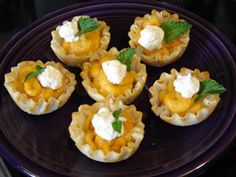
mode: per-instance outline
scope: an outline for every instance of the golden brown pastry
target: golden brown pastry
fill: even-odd
[[[146,70],[146,66],[140,63],[140,58],[135,54],[135,50],[130,48],[125,49],[120,52],[114,47],[107,51],[101,51],[96,57],[92,57],[90,61],[83,64],[81,75],[82,79],[83,79],[82,84],[86,90],[90,97],[97,101],[101,101],[105,99],[108,95],[112,95],[116,98],[120,98],[124,103],[131,103],[135,99],[136,99],[143,89],[145,84],[147,75]]]
[[[24,61],[20,62],[17,66],[11,68],[11,72],[5,74],[5,80],[4,84],[7,90],[12,98],[19,108],[28,113],[37,115],[49,113],[54,111],[63,106],[71,95],[75,88],[76,82],[75,75],[71,73],[60,64],[52,61],[49,61],[44,64],[42,61],[38,60],[39,61]]]
[[[54,52],[59,59],[65,63],[70,66],[74,66],[76,67],[81,66],[81,64],[89,60],[91,56],[97,53],[101,50],[106,50],[110,41],[110,35],[109,31],[110,27],[106,25],[105,21],[100,21],[95,18],[91,18],[88,16],[75,16],[71,22],[65,20],[62,25],[57,27],[56,30],[52,31],[52,36],[51,47]]]
[[[219,95],[225,91],[224,87],[215,81],[210,79],[209,73],[205,71],[201,73],[198,69],[192,70],[185,68],[181,68],[180,73],[174,69],[172,69],[170,74],[166,73],[162,73],[160,77],[153,85],[149,90],[151,94],[150,102],[152,106],[151,108],[153,112],[163,120],[171,124],[181,126],[185,126],[197,124],[209,117],[216,107],[220,99]]]
[[[106,98],[103,102],[97,102],[92,105],[80,105],[78,111],[72,113],[72,121],[69,127],[69,132],[72,139],[77,147],[83,154],[92,159],[97,161],[111,163],[121,161],[126,159],[133,155],[138,148],[144,136],[144,125],[141,120],[142,116],[142,112],[137,111],[134,105],[126,106],[119,100],[114,101],[114,100],[110,98]]]
[[[184,20],[179,18],[178,14],[171,14],[164,10],[162,11],[152,10],[151,14],[147,14],[143,17],[139,17],[135,18],[134,24],[132,25],[128,34],[129,38],[130,38],[129,45],[137,50],[137,54],[140,55],[142,61],[147,64],[153,66],[160,67],[172,63],[181,57],[188,45],[190,39],[189,34],[191,25]]]

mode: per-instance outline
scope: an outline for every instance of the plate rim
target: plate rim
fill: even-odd
[[[109,4],[114,3],[134,3],[139,4],[146,3],[148,2],[143,1],[135,1],[131,0],[127,1],[123,0],[115,0],[111,2],[108,0],[97,0],[99,1],[94,1],[84,2],[77,4],[71,5],[53,12],[41,18],[34,22],[15,34],[0,50],[0,58],[3,58],[4,54],[12,47],[13,43],[13,41],[25,35],[28,31],[36,26],[42,22],[45,21],[53,16],[57,16],[57,15],[70,9],[79,8],[86,6],[97,5],[95,4],[105,3]],[[235,63],[236,54],[234,45],[230,42],[224,34],[223,34],[215,27],[210,23],[193,13],[179,7],[166,3],[158,2],[153,0],[149,2],[148,3],[149,4],[153,5],[153,3],[162,7],[160,8],[166,8],[166,9],[170,8],[177,11],[181,11],[181,14],[186,15],[187,15],[192,19],[197,21],[206,26],[210,27],[210,31],[214,33],[219,39],[223,40],[222,42],[227,48],[231,55],[234,56],[234,65]],[[1,154],[5,154],[2,156],[6,159],[7,154],[3,147],[2,146],[2,141],[3,143],[5,137],[2,137],[3,133],[1,132],[0,150]],[[16,168],[24,173],[24,174],[28,175],[32,172],[27,171],[22,165],[23,164],[18,164],[18,168]],[[236,131],[235,130],[233,137],[232,135],[230,140],[228,140],[225,146],[220,148],[222,152],[231,142],[232,142],[236,135]],[[0,75],[2,75],[1,71],[4,66],[5,61],[1,59],[0,68]],[[226,131],[231,127],[232,127],[231,123],[224,133],[222,135],[217,141],[217,142],[224,136]],[[202,168],[207,165],[206,161],[209,161],[209,159],[204,162],[204,165],[199,168],[198,168],[194,170],[198,170]],[[216,156],[212,156],[212,158],[210,161],[220,154],[220,152],[214,155]],[[26,157],[22,154],[21,154],[25,158],[32,163],[32,161]],[[204,155],[203,154],[207,153],[209,149],[200,156],[200,157]],[[232,120],[233,122],[233,119],[235,123],[236,115]],[[211,147],[216,146],[216,143]],[[40,165],[36,164],[34,165],[38,166]],[[19,169],[20,166],[23,169]],[[191,163],[195,160],[194,158],[194,160],[189,163]],[[236,130],[236,125],[234,128]],[[14,160],[14,159],[11,159],[12,157],[9,159]],[[16,158],[15,161],[17,164]],[[53,173],[57,173],[55,172],[53,171]],[[7,141],[6,138],[5,141]],[[12,146],[10,143],[9,144]],[[49,169],[44,169],[47,170]]]

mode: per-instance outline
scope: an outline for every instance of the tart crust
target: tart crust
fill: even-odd
[[[203,106],[196,114],[191,112],[186,113],[183,115],[181,115],[177,113],[172,113],[165,105],[161,104],[160,100],[159,100],[158,96],[161,91],[166,90],[167,84],[170,81],[176,78],[179,73],[186,74],[195,72],[197,77],[201,80],[206,80],[206,78],[204,72],[200,72],[197,68],[193,71],[189,69],[185,68],[181,68],[180,72],[174,69],[172,69],[170,74],[166,73],[162,73],[159,79],[155,81],[152,87],[150,87],[149,92],[151,93],[151,97],[150,102],[152,106],[151,108],[153,112],[163,120],[173,125],[182,126],[188,126],[200,123],[204,120],[209,117],[216,107],[220,100],[220,98],[219,94],[212,94],[206,95],[202,101],[203,102]]]
[[[11,68],[11,72],[5,74],[5,80],[4,85],[12,98],[19,108],[24,111],[30,114],[37,115],[39,115],[48,113],[52,112],[56,110],[64,105],[71,95],[75,88],[76,83],[75,76],[73,73],[71,73],[66,69],[59,63],[54,63],[56,62],[50,61],[46,62],[45,65],[50,65],[58,69],[62,73],[63,77],[67,77],[68,83],[64,85],[64,90],[61,95],[57,98],[53,97],[51,97],[47,100],[43,99],[45,98],[40,98],[36,101],[26,94],[19,91],[14,83],[17,80],[19,72],[20,71],[22,67],[34,64],[41,65],[43,64],[43,62],[39,60],[37,61],[23,61],[17,64],[17,66]]]
[[[77,147],[83,154],[92,159],[101,162],[112,163],[124,160],[128,158],[134,154],[138,148],[144,136],[144,125],[142,122],[142,112],[137,111],[134,105],[127,106],[123,104],[119,99],[114,101],[111,97],[107,97],[103,102],[97,102],[92,105],[80,105],[77,112],[72,112],[72,121],[70,124],[68,129],[71,137]],[[131,131],[131,140],[126,145],[121,147],[120,152],[111,151],[105,154],[101,149],[97,149],[93,150],[90,145],[85,143],[85,137],[86,131],[85,133],[84,127],[85,121],[91,113],[95,115],[101,107],[106,107],[111,111],[115,111],[119,109],[125,109],[137,119]]]
[[[145,14],[143,18],[141,17],[136,17],[133,25],[131,25],[130,30],[128,33],[129,38],[130,38],[129,44],[132,48],[136,48],[137,50],[137,54],[141,55],[141,60],[145,63],[149,65],[157,67],[161,67],[170,64],[174,62],[181,57],[188,45],[190,39],[189,35],[190,31],[189,31],[178,38],[180,42],[179,46],[172,52],[168,55],[163,55],[159,52],[153,55],[149,56],[144,54],[143,49],[140,45],[136,45],[133,40],[139,32],[139,29],[142,29],[142,24],[144,19],[148,19],[152,16],[156,16],[160,22],[160,24],[168,20],[181,21],[185,21],[181,19],[180,20],[177,14],[171,14],[168,12],[164,10],[162,11],[152,10],[151,14]]]
[[[100,46],[96,51],[87,53],[86,55],[78,56],[72,53],[67,54],[65,50],[62,46],[62,42],[63,40],[60,36],[58,32],[59,32],[59,28],[57,26],[56,30],[52,31],[51,34],[52,35],[51,46],[52,49],[55,54],[61,61],[70,66],[80,67],[82,63],[88,61],[91,56],[97,53],[101,50],[106,50],[109,44],[110,40],[110,31],[109,33],[110,28],[111,27],[107,26],[105,22],[97,20],[97,18],[94,18],[100,25],[102,27],[100,43]],[[88,16],[76,16],[72,18],[72,23],[76,23],[77,25],[77,21],[82,17],[90,17]]]
[[[135,82],[133,89],[129,89],[125,91],[124,95],[121,95],[117,97],[121,99],[125,104],[128,104],[135,100],[143,90],[146,81],[147,75],[146,71],[146,67],[144,64],[140,63],[140,58],[136,55],[135,54],[132,62],[131,69],[136,71]],[[86,90],[90,97],[97,101],[101,101],[105,99],[105,97],[101,94],[100,94],[96,88],[92,87],[92,79],[90,75],[89,71],[92,65],[92,62],[99,59],[99,57],[106,55],[108,52],[113,54],[114,55],[118,55],[120,52],[114,47],[107,52],[108,51],[102,51],[96,56],[90,59],[90,62],[87,62],[83,64],[83,69],[80,75],[81,75],[82,79],[83,79],[82,84]]]

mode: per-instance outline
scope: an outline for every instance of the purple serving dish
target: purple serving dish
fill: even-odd
[[[93,1],[70,6],[50,14],[30,25],[14,36],[0,51],[0,76],[1,80],[0,91],[0,126],[1,130],[0,143],[0,153],[7,161],[17,169],[28,176],[101,176],[179,176],[191,174],[198,174],[230,144],[236,135],[236,68],[235,64],[236,52],[234,47],[225,36],[209,23],[197,16],[187,11],[168,4],[154,1],[115,0],[113,1],[105,0],[103,1]],[[78,83],[75,91],[69,100],[61,109],[49,114],[41,116],[34,116],[26,114],[17,107],[10,97],[3,85],[5,73],[9,72],[11,67],[24,60],[35,60],[40,59],[44,61],[52,60],[60,62],[50,48],[51,36],[50,32],[65,20],[69,20],[75,15],[89,15],[105,21],[111,28],[111,40],[110,47],[115,46],[121,49],[128,46],[128,38],[127,34],[130,26],[133,22],[135,17],[149,13],[153,9],[161,10],[165,9],[173,13],[178,13],[180,17],[192,24],[189,46],[183,56],[175,63],[161,68],[147,67],[148,77],[144,90],[140,96],[134,103],[143,113],[143,121],[145,125],[145,137],[138,150],[130,159],[114,164],[106,164],[90,160],[77,150],[69,136],[68,129],[71,119],[71,113],[76,110],[80,104],[86,103],[90,104],[94,102],[87,94],[81,84],[80,69],[67,67],[70,71],[75,73]],[[218,107],[208,119],[198,125],[186,127],[178,127],[167,124],[154,115],[150,108],[148,88],[159,78],[161,72],[168,72],[173,68],[180,69],[181,67],[196,68],[209,71],[212,78],[224,85],[228,91],[222,95]]]

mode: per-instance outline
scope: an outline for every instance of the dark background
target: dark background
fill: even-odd
[[[64,7],[69,5],[86,1],[87,0],[0,0],[0,48],[15,34],[29,24],[36,20],[53,11]],[[202,17],[212,24],[217,28],[236,46],[236,20],[235,16],[236,6],[236,0],[167,0],[161,2],[167,2],[188,10]],[[203,177],[211,176],[214,177],[236,177],[236,141],[234,141],[211,165],[204,173],[199,176]],[[9,171],[11,176],[16,177],[25,177],[18,172],[5,161],[6,167]],[[3,165],[0,169],[0,176],[6,177],[7,173],[1,173],[1,169],[5,170]]]

